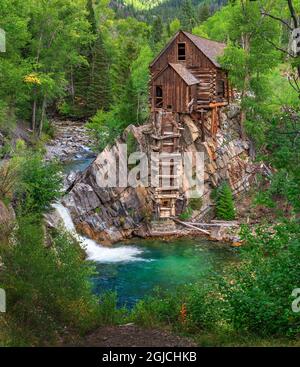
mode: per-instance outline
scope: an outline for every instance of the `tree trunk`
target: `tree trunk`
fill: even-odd
[[[249,89],[250,79],[250,75],[248,69],[246,65],[246,72],[243,83],[243,87],[241,95],[241,99],[243,102],[243,100],[246,96]],[[241,40],[242,42],[242,47],[247,55],[250,53],[250,35],[246,33],[244,33]],[[241,110],[240,118],[241,124],[241,139],[245,139],[246,136],[245,129],[244,125],[246,120],[246,112],[243,107]]]
[[[35,134],[36,126],[36,118],[37,102],[37,95],[36,88],[34,88],[33,98],[34,98],[33,102],[32,111],[32,128],[33,134]]]
[[[41,118],[39,126],[38,136],[40,139],[40,137],[42,133],[43,125],[45,117],[46,105],[46,97],[43,98],[43,99],[41,115]]]

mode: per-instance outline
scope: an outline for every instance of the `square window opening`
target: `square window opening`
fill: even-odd
[[[184,43],[178,43],[178,60],[181,61],[185,61],[186,59],[186,44]]]
[[[156,86],[155,91],[155,107],[158,108],[162,108],[163,106],[163,90],[161,86]]]

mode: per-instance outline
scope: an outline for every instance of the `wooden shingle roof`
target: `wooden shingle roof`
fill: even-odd
[[[213,62],[216,67],[221,67],[219,63],[218,62],[218,57],[223,55],[226,44],[224,43],[219,42],[211,40],[194,35],[184,31],[183,32],[194,44],[199,50],[203,52],[205,56],[206,56]]]
[[[166,52],[178,35],[181,32],[188,38],[189,38],[194,45],[217,67],[219,68],[221,67],[218,61],[218,57],[223,55],[226,44],[201,37],[192,34],[186,31],[178,31],[171,39],[165,47],[152,62],[150,65],[151,66]]]
[[[187,69],[181,64],[169,63],[169,64],[179,75],[185,82],[188,86],[192,85],[200,83],[199,82],[199,80]]]

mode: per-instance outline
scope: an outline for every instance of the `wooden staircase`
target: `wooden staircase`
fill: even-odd
[[[182,127],[175,119],[173,114],[171,112],[161,111],[160,116],[159,127],[155,129],[155,134],[152,135],[153,143],[152,147],[154,152],[160,153],[160,158],[157,167],[157,181],[158,185],[155,189],[155,204],[154,215],[157,219],[174,217],[176,214],[176,202],[179,197],[179,169],[178,165],[181,159],[181,154],[180,139]]]

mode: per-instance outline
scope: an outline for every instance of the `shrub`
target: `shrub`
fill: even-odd
[[[236,330],[248,331],[260,336],[294,336],[300,333],[300,314],[293,312],[291,306],[293,299],[291,295],[293,290],[299,286],[300,262],[300,230],[299,221],[295,220],[288,222],[283,222],[270,229],[261,226],[257,228],[254,235],[248,228],[244,228],[242,235],[248,244],[242,249],[242,265],[233,269],[223,290],[231,309],[231,319]]]
[[[189,201],[189,205],[192,210],[198,211],[202,208],[203,202],[202,198],[200,197],[198,198],[191,198]]]
[[[19,174],[16,189],[16,197],[18,200],[19,206],[19,210],[24,213],[42,213],[46,211],[50,208],[52,202],[56,200],[61,196],[62,182],[62,178],[59,164],[55,162],[45,162],[39,153],[26,152],[17,157]]]
[[[180,219],[183,220],[187,220],[191,218],[193,210],[192,211],[191,207],[188,206],[179,216]]]
[[[94,268],[89,263],[85,262],[79,245],[65,233],[59,232],[53,234],[50,249],[44,246],[44,231],[40,221],[36,216],[18,218],[18,226],[10,245],[1,247],[0,252],[4,267],[4,271],[0,272],[0,286],[7,291],[7,312],[4,319],[0,320],[1,328],[6,334],[6,338],[12,345],[27,344],[34,345],[51,343],[55,338],[66,326],[80,333],[84,332],[98,323],[98,303],[96,297],[92,295],[91,286],[89,279],[94,272]]]

